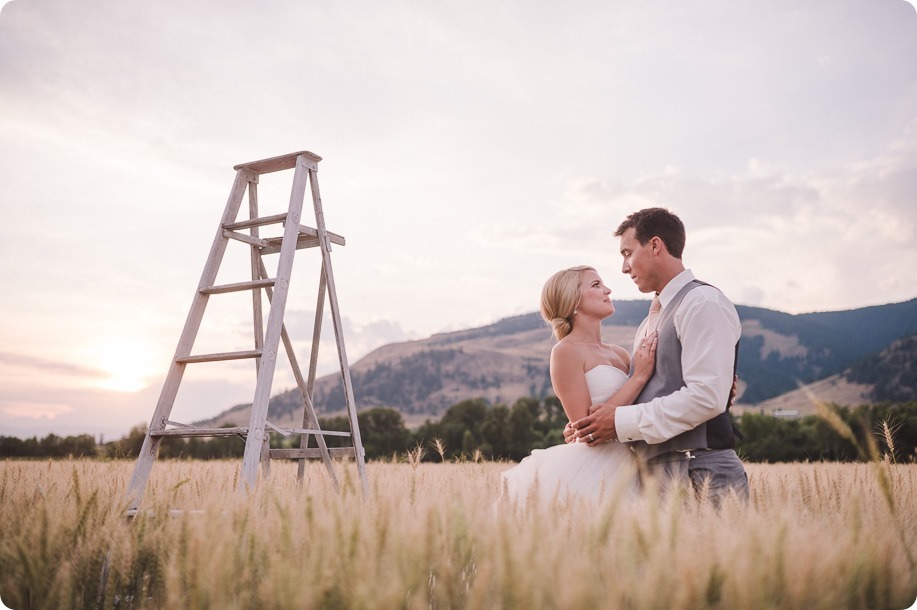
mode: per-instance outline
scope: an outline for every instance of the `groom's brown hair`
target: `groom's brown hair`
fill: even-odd
[[[681,259],[686,240],[686,233],[683,223],[675,214],[664,208],[654,207],[656,208],[647,208],[631,214],[620,224],[614,235],[619,237],[630,228],[635,228],[635,236],[640,244],[644,245],[654,237],[658,237],[662,240],[670,254],[677,259]]]

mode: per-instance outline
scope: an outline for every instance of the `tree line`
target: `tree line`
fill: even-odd
[[[567,420],[558,399],[552,396],[544,399],[522,398],[509,407],[501,404],[491,405],[482,399],[464,400],[450,407],[438,421],[429,420],[414,430],[407,428],[400,412],[386,408],[371,408],[358,413],[358,421],[367,460],[389,460],[401,458],[420,447],[425,460],[454,460],[474,459],[519,461],[534,450],[563,443],[562,431]],[[744,460],[755,462],[825,461],[849,461],[864,459],[856,445],[842,435],[824,419],[815,415],[792,419],[746,412],[735,424],[742,434],[736,449]],[[861,441],[869,434],[876,440],[881,453],[898,462],[917,461],[917,401],[904,403],[884,403],[853,408],[833,407],[836,413]],[[41,439],[0,436],[0,457],[37,458],[90,457],[117,459],[133,459],[138,455],[145,436],[145,426],[139,424],[120,440],[99,443],[90,435],[60,437],[52,433]],[[217,437],[213,438],[163,439],[159,455],[163,458],[207,459],[241,458],[245,444],[241,437]],[[345,416],[319,418],[320,426],[325,430],[348,431],[350,426]],[[283,437],[272,433],[270,446],[277,448],[299,446],[299,436]],[[325,440],[331,447],[350,445],[350,438],[330,436]]]

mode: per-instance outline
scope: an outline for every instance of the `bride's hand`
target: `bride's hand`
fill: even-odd
[[[633,373],[633,377],[647,381],[652,375],[655,368],[655,359],[658,340],[658,336],[657,332],[653,332],[642,340],[634,355],[632,363]]]

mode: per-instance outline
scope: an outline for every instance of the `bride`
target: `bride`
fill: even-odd
[[[601,335],[601,322],[616,312],[608,290],[593,267],[579,266],[557,272],[545,283],[541,298],[541,315],[552,327],[557,342],[550,352],[550,375],[554,391],[561,403],[570,422],[586,416],[591,405],[603,403],[614,396],[616,404],[632,404],[655,369],[656,333],[642,340],[633,363],[633,375],[627,375],[631,365],[629,352],[622,347],[603,343]],[[615,442],[590,447],[583,443],[571,443],[534,451],[517,465],[502,473],[503,493],[513,502],[522,503],[531,498],[544,503],[577,498],[597,500],[616,494],[634,494],[637,484],[636,459],[627,446]]]

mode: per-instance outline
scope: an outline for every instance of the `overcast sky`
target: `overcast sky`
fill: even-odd
[[[111,439],[150,419],[238,164],[304,149],[320,154],[319,179],[328,228],[347,237],[347,246],[334,248],[333,261],[351,363],[380,345],[483,324],[536,309],[542,282],[557,269],[581,263],[596,265],[618,300],[644,298],[621,272],[613,230],[628,213],[649,205],[665,205],[683,217],[689,236],[684,261],[698,276],[720,287],[736,302],[794,313],[844,309],[909,300],[917,295],[917,13],[905,0],[726,0],[551,2],[396,2],[49,0],[12,0],[0,9],[0,284],[0,435],[103,433]],[[173,419],[190,422],[252,399],[253,364],[244,363],[189,366]],[[251,348],[246,300],[225,306],[212,297],[196,352]],[[299,353],[308,354],[317,281],[312,250],[298,251],[287,319]],[[262,206],[286,206],[293,172],[284,172],[263,183]],[[220,278],[240,282],[249,271],[243,253],[228,256]],[[278,368],[273,393],[294,387],[290,374]],[[322,348],[322,372],[332,371],[336,352]]]

